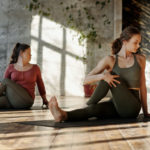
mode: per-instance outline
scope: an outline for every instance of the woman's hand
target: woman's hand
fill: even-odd
[[[48,107],[48,101],[46,97],[46,95],[40,96],[42,97],[43,105],[42,103],[42,108],[49,108]],[[46,106],[47,107],[45,107],[45,106]]]
[[[47,99],[44,99],[43,101],[43,105],[48,105],[48,103]]]
[[[104,79],[112,88],[112,86],[116,87],[116,83],[120,84],[120,82],[116,79],[114,79],[119,77],[119,75],[113,75],[109,73],[111,72],[106,72],[104,75]]]
[[[44,101],[43,99],[42,109],[48,109],[48,102],[46,98]]]

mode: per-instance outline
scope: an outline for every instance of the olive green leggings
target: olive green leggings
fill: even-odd
[[[1,83],[3,84],[1,85],[0,86],[0,109],[21,109],[30,108],[33,104],[34,100],[32,98],[25,89],[18,84],[17,84],[13,81],[9,79],[5,78],[7,79],[3,79]]]
[[[110,87],[108,83],[103,80],[99,82],[99,83],[93,94],[87,103],[88,105],[87,107],[80,109],[78,109],[67,112],[68,118],[67,120],[69,121],[82,120],[87,119],[91,117],[106,118],[112,118],[116,117],[127,118],[132,118],[137,117],[140,111],[141,107],[141,103],[139,97],[139,91],[137,90],[132,90],[128,89],[126,85],[121,79],[122,78],[117,78],[118,81],[120,81],[120,84],[117,84],[117,87]],[[108,92],[109,88],[110,89],[112,94],[112,98],[111,99],[107,101],[103,101],[99,102],[101,99],[105,97]]]

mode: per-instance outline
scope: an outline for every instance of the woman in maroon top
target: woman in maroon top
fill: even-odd
[[[7,68],[4,75],[4,78],[0,86],[0,109],[10,108],[21,109],[25,108],[29,108],[33,105],[35,96],[34,91],[35,93],[35,86],[37,82],[38,89],[43,101],[43,104],[47,105],[48,103],[47,99],[46,98],[46,93],[43,81],[41,75],[40,68],[35,64],[31,64],[29,63],[31,58],[31,50],[29,45],[17,43],[14,49],[12,54],[10,63]]]

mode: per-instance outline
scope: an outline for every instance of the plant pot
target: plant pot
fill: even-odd
[[[91,95],[92,95],[94,91],[97,86],[97,84],[88,84],[84,85],[84,96],[87,97],[91,97]]]

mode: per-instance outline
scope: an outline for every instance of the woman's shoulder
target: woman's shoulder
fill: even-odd
[[[115,62],[116,58],[116,56],[114,55],[108,55],[104,57],[99,61],[98,65],[104,65],[108,70],[108,68],[112,68]]]
[[[8,67],[13,67],[15,65],[13,64],[8,64]]]
[[[116,58],[116,55],[108,55],[104,57],[104,60],[107,62],[114,62]]]
[[[137,61],[140,67],[141,68],[145,68],[146,62],[146,58],[144,54],[135,54]]]
[[[14,64],[8,64],[7,69],[13,69],[14,68]]]
[[[38,64],[31,64],[33,65],[33,69],[37,71],[38,73],[40,70],[40,68]]]
[[[135,54],[136,57],[138,62],[141,63],[146,61],[146,56],[143,54]]]
[[[39,68],[39,65],[37,64],[30,64],[35,68]]]

